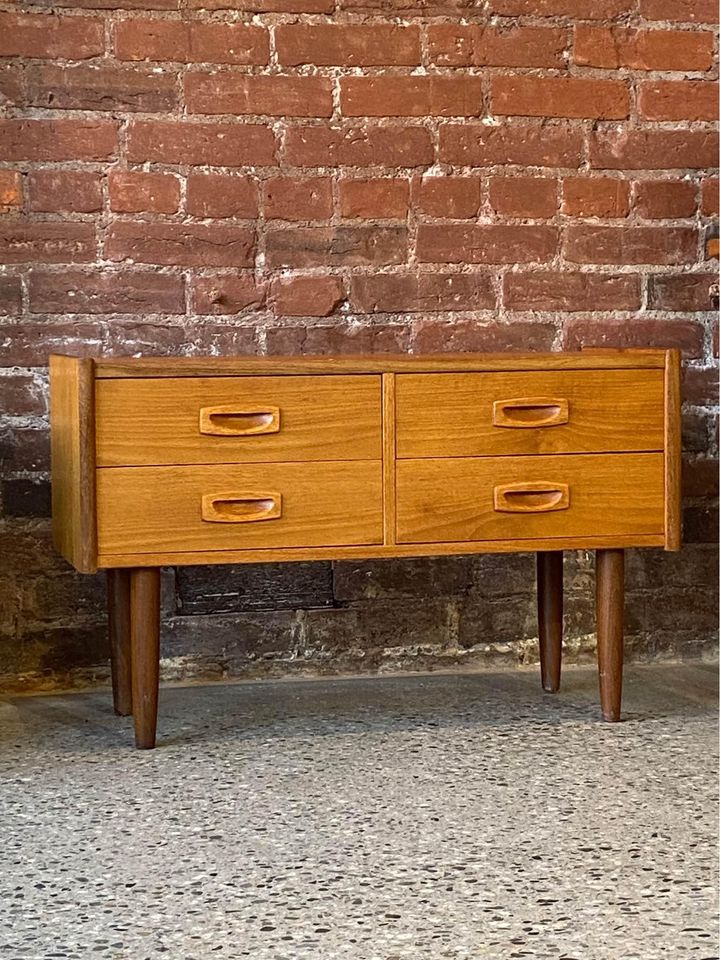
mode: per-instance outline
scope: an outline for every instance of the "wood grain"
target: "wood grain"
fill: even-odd
[[[396,492],[395,469],[395,425],[396,421],[395,400],[395,376],[391,374],[383,374],[382,380],[383,386],[383,504],[384,526],[384,544],[393,545],[396,541]]]
[[[155,465],[197,463],[233,463],[380,459],[382,455],[382,408],[380,376],[334,377],[255,377],[100,381],[96,389],[98,466]],[[277,432],[240,436],[203,434],[200,430],[200,410],[209,407],[233,407],[239,409],[279,407],[280,427]]]
[[[595,535],[620,536],[663,534],[663,453],[618,454],[413,460],[399,461],[397,467],[397,535],[400,543],[476,540],[587,537]],[[569,488],[569,505],[567,509],[544,513],[500,513],[494,507],[494,489],[498,484],[527,483],[567,484]]]
[[[553,371],[474,374],[397,375],[397,457],[406,458],[663,450],[663,373],[659,371]],[[556,398],[558,404],[568,401],[568,422],[545,426],[514,428],[496,425],[494,407],[506,401],[542,397]]]
[[[382,480],[382,461],[338,461],[307,463],[101,468],[97,470],[99,543],[102,554],[124,553],[153,554],[239,549],[284,548],[383,543]],[[261,522],[221,523],[203,521],[201,514],[203,497],[217,495],[227,499],[234,491],[272,491],[282,497],[282,515]]]
[[[681,481],[682,455],[681,380],[681,362],[679,350],[668,350],[667,355],[665,373],[664,439],[665,455],[665,548],[669,551],[676,551],[680,549],[682,540],[682,504]]]
[[[563,553],[558,551],[538,551],[536,560],[539,645],[541,669],[541,680],[544,691],[555,693],[559,690],[561,673],[563,624]]]
[[[130,585],[132,684],[133,716],[136,747],[142,749],[155,748],[158,703],[160,637],[160,570],[156,568],[146,569],[133,569],[130,574]]]
[[[130,619],[130,571],[122,569],[109,569],[107,573],[108,613],[108,622],[111,657],[111,671],[114,709],[118,715],[127,716],[132,714],[131,630]]]
[[[596,597],[597,643],[601,708],[604,719],[611,722],[620,721],[621,710],[623,659],[624,579],[624,551],[619,549],[607,549],[596,552]]]
[[[94,375],[93,360],[54,356],[50,360],[50,401],[53,539],[57,551],[81,572],[92,573],[97,569],[97,550],[95,509]]]

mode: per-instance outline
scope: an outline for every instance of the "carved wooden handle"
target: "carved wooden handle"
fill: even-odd
[[[199,428],[201,434],[220,436],[247,436],[263,434],[277,433],[280,429],[280,409],[272,405],[254,409],[243,409],[235,405],[222,405],[212,407],[201,407],[199,415]]]
[[[280,493],[271,492],[233,492],[218,494],[207,494],[202,496],[201,513],[203,521],[225,523],[238,523],[270,520],[281,516],[282,506],[282,497]]]
[[[494,401],[493,406],[493,424],[498,427],[515,428],[528,428],[547,427],[567,423],[569,416],[569,405],[567,399],[542,398],[519,398]]]
[[[568,509],[570,505],[570,496],[569,485],[562,483],[535,482],[500,485],[494,488],[494,508],[497,512],[514,513],[541,513]]]

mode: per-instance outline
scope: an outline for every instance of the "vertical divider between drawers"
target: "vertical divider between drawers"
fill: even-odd
[[[382,377],[383,481],[383,512],[384,544],[389,545],[396,545],[396,413],[395,390],[395,373],[385,373]]]

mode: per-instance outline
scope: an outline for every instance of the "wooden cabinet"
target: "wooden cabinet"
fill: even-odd
[[[154,746],[158,643],[157,568],[165,565],[434,555],[456,553],[533,551],[538,553],[539,628],[543,684],[558,689],[562,610],[561,559],[564,549],[598,550],[599,653],[603,715],[618,720],[621,660],[622,551],[628,547],[679,548],[679,357],[675,351],[638,350],[544,355],[473,355],[429,357],[133,359],[119,360],[51,357],[52,447],[54,536],[58,550],[80,571],[108,570],[116,709],[135,714],[137,745]]]

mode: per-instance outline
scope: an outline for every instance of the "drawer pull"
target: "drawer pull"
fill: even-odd
[[[567,399],[538,398],[518,398],[493,402],[493,424],[498,427],[517,428],[531,428],[552,426],[567,423],[569,416],[569,405]]]
[[[563,483],[557,484],[542,482],[532,482],[528,483],[513,483],[494,487],[494,508],[496,512],[513,513],[541,513],[568,509],[570,505],[570,497],[569,486]]]
[[[276,433],[280,431],[280,411],[278,407],[268,406],[257,409],[243,410],[234,405],[221,405],[212,407],[201,407],[199,415],[199,428],[201,434],[220,436],[246,436]]]
[[[241,493],[209,494],[202,496],[201,516],[203,521],[223,523],[237,523],[263,521],[281,517],[282,503],[282,497],[280,493],[271,493],[239,492]]]

